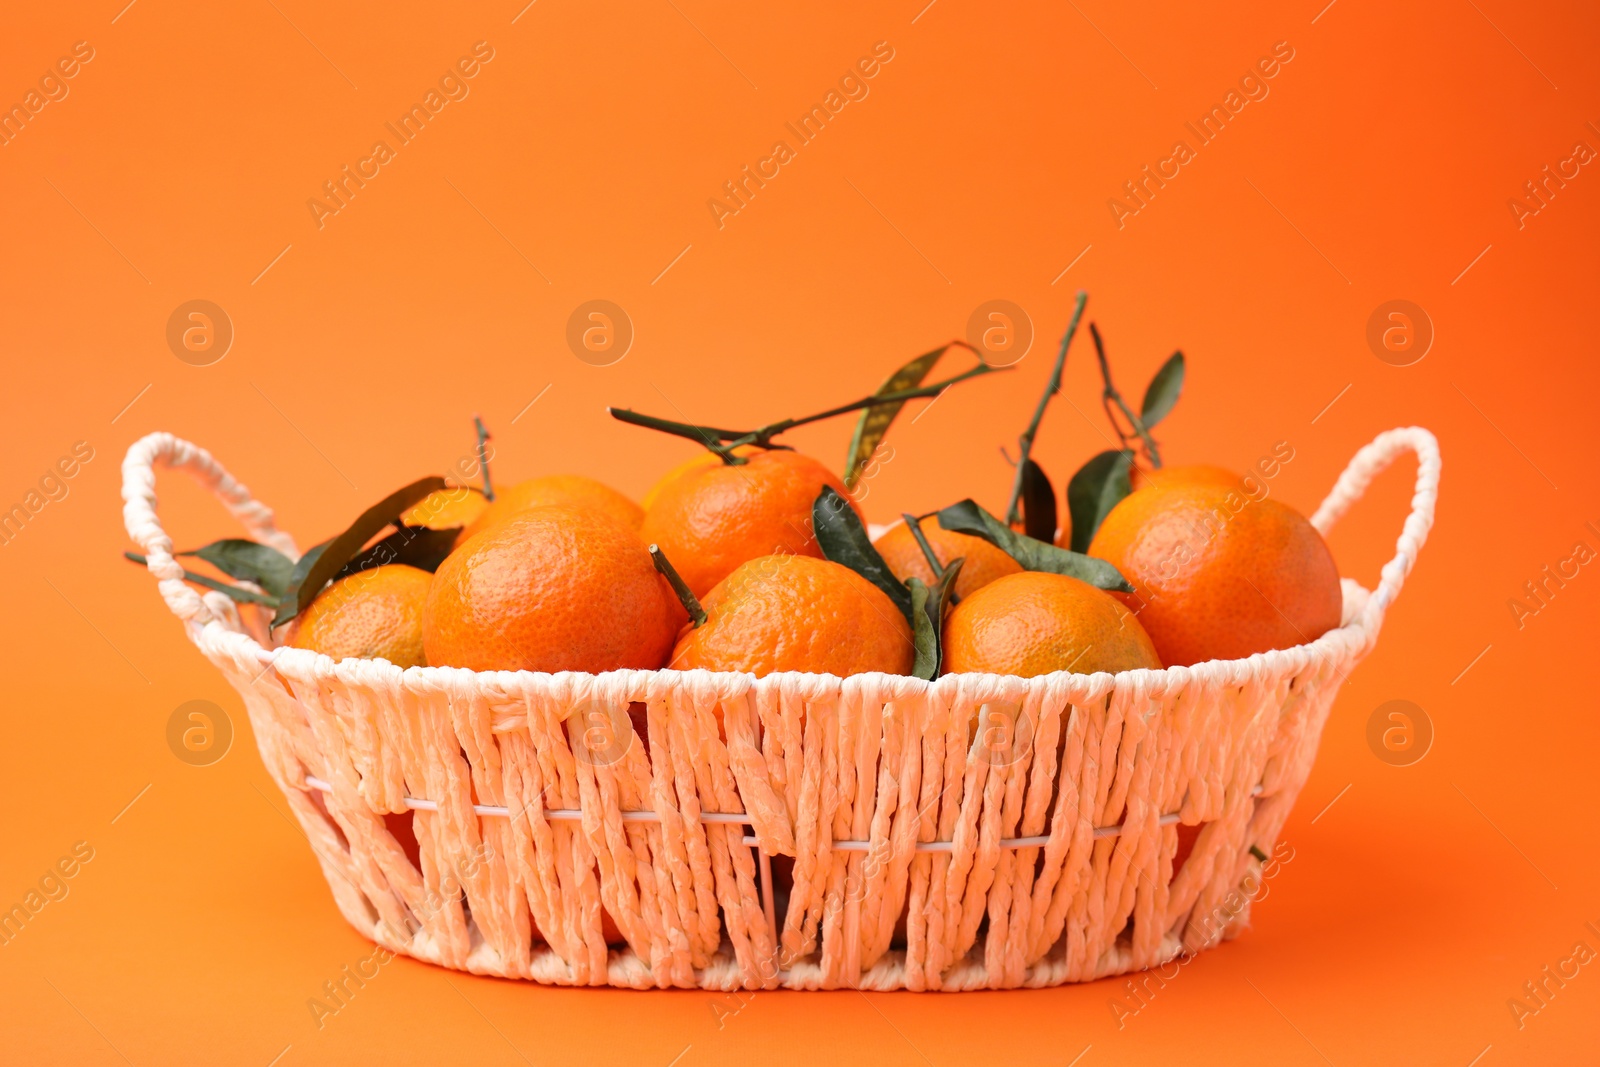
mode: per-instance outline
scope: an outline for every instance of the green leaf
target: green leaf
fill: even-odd
[[[303,583],[308,573],[331,543],[332,538],[312,546],[296,561],[288,583],[288,589],[279,605],[281,610],[284,601],[289,598]]]
[[[913,633],[915,650],[913,676],[929,681],[937,676],[942,659],[942,636],[944,616],[953,596],[953,588],[964,563],[964,557],[956,557],[945,567],[940,579],[931,589],[915,575],[907,579],[906,584],[911,592]]]
[[[445,480],[437,476],[429,476],[400,489],[364,512],[340,535],[309,551],[296,565],[287,591],[272,622],[274,628],[287,622],[306,609],[326,584],[355,556],[370,539],[388,525],[398,525],[400,514],[433,492],[447,487]]]
[[[814,530],[825,558],[849,568],[885,592],[901,611],[912,621],[911,595],[906,586],[898,580],[873,545],[859,517],[847,501],[830,486],[824,486],[813,505],[812,513]]]
[[[1186,370],[1185,358],[1180,350],[1169,358],[1158,371],[1147,388],[1142,402],[1140,421],[1148,432],[1171,411],[1179,398],[1184,382]]]
[[[416,526],[401,526],[396,532],[387,536],[346,563],[334,577],[335,581],[354,573],[382,565],[398,564],[410,566],[433,573],[452,550],[462,527],[438,529]]]
[[[177,557],[192,556],[205,560],[232,578],[254,582],[272,596],[280,597],[286,592],[294,562],[276,549],[245,539],[222,539],[195,550],[173,553]]]
[[[941,635],[944,613],[954,599],[954,588],[965,562],[965,557],[955,557],[946,565],[934,591],[938,594],[937,603],[930,602],[929,610],[938,625]]]
[[[869,407],[863,410],[857,421],[844,469],[846,488],[854,488],[872,455],[905,404],[904,400]],[[892,394],[908,390],[920,385],[950,346],[946,345],[915,358],[898,369],[875,391],[874,395]]]
[[[239,587],[230,585],[185,569],[182,574],[184,579],[198,585],[221,592],[239,603],[252,603],[275,608],[279,602],[277,598]],[[147,565],[147,558],[141,554],[124,551],[123,556],[136,564]]]
[[[1053,485],[1041,466],[1030,458],[1024,461],[1021,498],[1022,504],[1022,516],[1027,536],[1049,543],[1053,543],[1058,523],[1057,510]]]
[[[1067,500],[1072,522],[1071,548],[1077,552],[1086,552],[1104,518],[1130,491],[1130,472],[1133,455],[1131,450],[1108,450],[1095,455],[1075,473],[1067,488]]]
[[[977,536],[1001,548],[1026,570],[1068,575],[1104,590],[1131,592],[1133,588],[1110,563],[1049,544],[1016,532],[968,498],[938,512],[939,524],[945,529]]]
[[[931,593],[927,586],[919,577],[911,576],[905,581],[911,596],[911,616],[915,653],[912,676],[925,680],[931,680],[936,677],[940,658],[939,633],[932,620],[928,608]]]

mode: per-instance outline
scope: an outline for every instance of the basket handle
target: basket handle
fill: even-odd
[[[1365,492],[1371,481],[1405,451],[1414,452],[1419,460],[1410,512],[1397,539],[1395,556],[1382,568],[1380,583],[1369,599],[1362,616],[1363,626],[1370,631],[1377,624],[1399,593],[1433,525],[1442,462],[1437,439],[1430,431],[1416,426],[1393,429],[1380,434],[1356,454],[1310,520],[1313,526],[1324,535]]]
[[[172,612],[185,622],[200,625],[217,618],[199,594],[182,579],[183,567],[173,558],[173,542],[158,520],[155,475],[157,467],[185,469],[223,503],[253,539],[297,559],[300,554],[291,536],[276,529],[273,510],[255,500],[246,487],[235,480],[205,449],[166,432],[155,432],[132,443],[122,463],[124,524],[130,537],[145,552],[148,571],[158,579],[160,592]]]

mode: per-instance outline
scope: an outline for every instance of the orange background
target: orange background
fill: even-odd
[[[1519,1029],[1506,1002],[1600,923],[1592,663],[1600,582],[1591,563],[1520,629],[1506,602],[1581,539],[1600,549],[1593,340],[1600,176],[1588,165],[1520,229],[1506,201],[1581,141],[1600,149],[1595,14],[1576,5],[1451,2],[1129,7],[1091,0],[1049,11],[943,1],[787,9],[696,0],[610,4],[332,5],[283,0],[234,4],[37,5],[0,38],[0,101],[18,100],[81,39],[96,55],[0,154],[0,346],[0,506],[19,502],[76,440],[95,457],[0,553],[7,742],[0,748],[0,905],[19,899],[78,840],[96,855],[0,955],[0,1036],[7,1061],[92,1063],[775,1062],[969,1063],[1592,1063],[1600,1018],[1600,966],[1587,966]],[[1175,347],[1189,354],[1189,387],[1162,434],[1170,460],[1246,466],[1283,439],[1296,449],[1274,491],[1309,512],[1353,452],[1382,428],[1417,423],[1440,435],[1446,463],[1437,527],[1376,651],[1344,688],[1286,840],[1295,850],[1243,938],[1197,959],[1120,1029],[1108,1004],[1124,983],[961,996],[763,993],[745,1003],[697,992],[569,991],[470,977],[399,958],[319,1031],[305,1001],[370,947],[344,924],[258,758],[238,698],[187,643],[144,572],[120,560],[119,458],[142,433],[165,428],[211,448],[308,545],[398,485],[449,466],[470,448],[473,411],[494,428],[504,482],[547,471],[589,472],[635,495],[693,446],[609,421],[606,403],[726,426],[801,414],[865,394],[902,361],[961,333],[978,303],[1004,297],[1029,311],[1038,340],[1015,371],[964,385],[891,433],[894,456],[871,481],[865,508],[877,522],[967,495],[1001,506],[1013,448],[1080,286],[1131,395]],[[705,204],[881,40],[895,51],[869,88],[720,230]],[[1119,230],[1105,204],[1282,40],[1295,50],[1269,88]],[[495,58],[320,231],[305,204],[481,39]],[[1087,337],[1080,337],[1037,453],[1058,484],[1106,441]],[[1371,585],[1392,548],[1410,489],[1406,462],[1331,537],[1342,571]],[[178,762],[164,741],[168,715],[191,698],[218,702],[240,731],[229,756],[204,769]],[[1394,297],[1426,308],[1437,334],[1427,358],[1403,369],[1378,361],[1364,339],[1368,314]],[[180,363],[164,341],[172,309],[196,297],[221,304],[237,331],[231,351],[212,367]],[[1386,766],[1365,743],[1367,717],[1390,698],[1417,702],[1437,731],[1432,751],[1412,767]],[[615,366],[581,363],[563,340],[570,311],[596,297],[625,307],[638,337]],[[223,511],[175,476],[163,483],[163,519],[184,544],[235,534]],[[793,443],[842,465],[848,419],[794,433]]]

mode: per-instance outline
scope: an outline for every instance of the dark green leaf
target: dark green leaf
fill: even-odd
[[[234,579],[252,581],[273,596],[281,597],[287,590],[289,578],[295,564],[287,556],[273,548],[245,539],[222,539],[196,550],[173,553],[177,557],[194,556],[204,560]]]
[[[440,529],[412,526],[402,526],[394,533],[389,535],[353,558],[334,576],[334,581],[359,571],[383,565],[400,564],[434,572],[452,550],[462,527]]]
[[[845,467],[845,485],[853,489],[874,452],[906,401],[899,401],[877,405],[864,409],[858,419],[851,442]],[[919,386],[950,346],[946,345],[918,357],[899,368],[876,390],[874,396],[902,392]]]
[[[847,501],[828,485],[824,487],[812,506],[813,526],[824,557],[851,569],[885,592],[896,605],[911,620],[911,595],[905,585],[898,580],[873,545],[859,517]]]
[[[230,585],[184,569],[183,574],[184,579],[198,585],[221,592],[239,603],[253,603],[269,607],[277,607],[278,599],[237,586]],[[132,562],[142,565],[147,564],[147,558],[137,553],[124,551],[124,556]]]
[[[1030,458],[1024,461],[1021,498],[1025,531],[1028,536],[1049,543],[1054,543],[1057,526],[1057,510],[1053,486],[1041,466]]]
[[[332,538],[311,547],[297,560],[291,573],[285,597],[287,600],[297,590],[304,581],[311,568],[315,565],[322,554],[332,542]]]
[[[1130,471],[1133,455],[1131,450],[1108,450],[1095,455],[1075,473],[1067,488],[1067,500],[1072,523],[1071,549],[1078,552],[1086,552],[1104,518],[1130,491]]]
[[[1185,378],[1185,358],[1180,350],[1167,360],[1158,371],[1147,388],[1142,402],[1140,421],[1148,432],[1170,412],[1179,398]]]
[[[1057,547],[1016,532],[968,498],[938,512],[939,524],[945,529],[980,537],[1002,549],[1026,570],[1061,574],[1076,578],[1100,589],[1129,592],[1133,588],[1109,562]]]
[[[944,615],[953,597],[953,588],[964,563],[964,557],[956,557],[946,566],[939,581],[930,589],[916,575],[907,579],[906,584],[910,591],[912,600],[912,615],[915,656],[913,676],[927,680],[935,678],[942,660],[942,639]]]
[[[419,480],[397,491],[364,512],[341,534],[317,549],[310,550],[296,565],[289,587],[272,622],[273,628],[284,624],[306,609],[321,590],[362,548],[369,540],[386,526],[399,523],[400,514],[433,492],[447,487],[445,480],[437,475]]]

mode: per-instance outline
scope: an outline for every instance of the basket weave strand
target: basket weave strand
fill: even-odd
[[[1384,432],[1357,454],[1311,521],[1325,533],[1402,451],[1419,457],[1412,509],[1374,593],[1345,579],[1343,625],[1306,645],[1235,660],[1112,675],[894,677],[634,671],[595,675],[409,668],[272,647],[262,611],[187,586],[156,514],[155,469],[181,467],[217,494],[253,537],[294,556],[295,544],[205,450],[165,433],[136,441],[124,461],[124,519],[171,611],[244,699],[264,763],[305,831],[342,915],[363,934],[395,951],[451,968],[555,984],[650,987],[962,990],[1056,985],[1152,966],[1234,935],[1248,922],[1257,851],[1269,855],[1306,779],[1339,683],[1371,647],[1430,530],[1441,468],[1436,441],[1425,429]],[[599,760],[580,740],[592,716],[626,723],[629,707],[643,706],[648,735]],[[1173,874],[1179,823],[1201,827],[1187,861]],[[410,816],[417,862],[391,830],[395,816]],[[773,856],[791,857],[786,895],[773,873]],[[625,943],[606,945],[603,914],[610,916]]]

